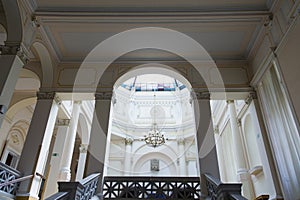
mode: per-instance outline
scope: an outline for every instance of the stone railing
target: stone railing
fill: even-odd
[[[200,177],[105,177],[103,187],[103,195],[104,199],[166,199],[170,199],[174,200],[185,199],[185,200],[192,199],[200,199],[201,195],[200,188]]]
[[[0,193],[8,197],[14,197],[16,193],[18,186],[19,183],[13,181],[21,177],[21,173],[18,171],[0,162]],[[10,184],[7,184],[8,183]]]
[[[208,197],[213,200],[248,200],[242,196],[241,193],[241,188],[242,184],[240,183],[223,183],[218,179],[217,179],[209,174],[205,174],[206,184]]]
[[[59,192],[53,195],[46,199],[47,200],[68,200],[72,199],[77,200],[88,200],[92,198],[95,194],[97,189],[99,177],[101,177],[100,176],[99,172],[98,174],[93,174],[87,177],[81,181],[79,182],[58,182],[59,190]]]

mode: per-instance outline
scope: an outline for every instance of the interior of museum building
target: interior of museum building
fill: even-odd
[[[51,0],[0,0],[0,199],[11,200],[123,199],[207,199],[260,200],[300,200],[300,96],[299,92],[300,6],[300,0],[254,0],[226,2],[222,0],[202,1],[197,0],[148,2],[135,0],[124,2],[119,0],[110,2],[91,0],[84,1]]]

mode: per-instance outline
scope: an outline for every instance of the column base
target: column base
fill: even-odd
[[[69,182],[71,179],[71,173],[69,169],[62,169],[60,172],[58,180],[59,181]]]

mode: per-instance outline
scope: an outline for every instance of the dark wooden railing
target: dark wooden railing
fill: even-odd
[[[174,200],[185,199],[185,200],[192,199],[200,199],[201,195],[200,188],[200,177],[105,177],[103,187],[103,195],[104,199],[166,199],[170,199]]]
[[[223,183],[218,179],[217,179],[209,174],[205,174],[206,184],[207,189],[208,197],[213,200],[248,200],[242,196],[241,193],[241,188],[242,184],[240,183]]]
[[[18,171],[0,162],[0,191],[6,195],[10,197],[14,197],[16,193],[19,183],[17,182],[15,182],[15,180],[20,178],[21,177],[21,173]]]
[[[97,189],[99,177],[101,177],[100,176],[99,172],[98,174],[93,174],[87,177],[81,181],[79,182],[58,182],[58,184],[59,192],[47,198],[46,200],[88,200],[92,198],[95,194]]]

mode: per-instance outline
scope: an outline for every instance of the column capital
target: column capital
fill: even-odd
[[[80,153],[87,153],[88,149],[88,144],[81,144],[79,148]]]
[[[37,99],[40,100],[53,100],[59,105],[61,105],[62,100],[57,96],[55,92],[37,92]]]
[[[56,122],[56,126],[69,126],[70,122],[70,119],[57,119]]]
[[[213,128],[215,129],[213,129],[215,134],[219,134],[219,126],[217,125]]]
[[[78,105],[82,104],[82,101],[80,100],[76,100],[75,99],[74,104],[78,104]]]
[[[95,95],[95,100],[111,100],[113,95],[113,92],[96,92]]]
[[[249,94],[247,98],[246,97],[245,102],[248,106],[252,101],[253,99],[257,99],[257,95],[256,91],[253,91],[249,92]]]
[[[209,91],[192,91],[191,94],[191,99],[206,100],[210,100],[211,95]]]
[[[18,42],[5,42],[5,45],[0,45],[0,52],[1,52],[0,54],[3,55],[17,55],[20,50],[20,43]]]
[[[238,117],[237,122],[238,127],[241,127],[242,125],[241,119],[239,118]]]
[[[132,145],[133,141],[134,141],[133,138],[129,137],[126,137],[125,140],[125,145]]]
[[[225,101],[227,102],[225,103],[229,104],[234,103],[234,100],[229,99]]]
[[[185,143],[185,138],[184,137],[181,137],[177,138],[177,143],[180,145],[184,145]]]

